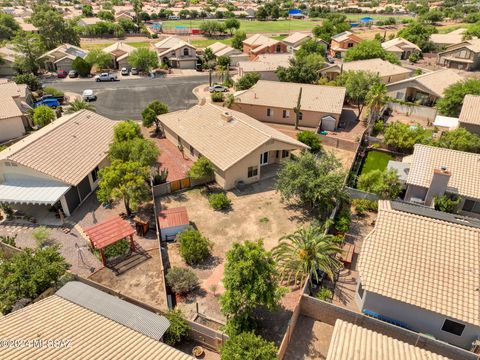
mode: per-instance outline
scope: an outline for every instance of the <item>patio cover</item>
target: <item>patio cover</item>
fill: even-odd
[[[127,237],[132,237],[135,231],[129,223],[118,216],[111,219],[105,221],[93,226],[86,229],[84,231],[96,249],[103,249],[103,248]]]
[[[18,204],[49,205],[53,205],[69,190],[70,186],[62,183],[45,180],[33,179],[6,179],[6,181],[0,184],[0,203]]]

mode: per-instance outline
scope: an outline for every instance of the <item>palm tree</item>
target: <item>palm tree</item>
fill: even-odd
[[[314,277],[318,282],[318,277],[317,270],[321,270],[328,275],[330,279],[334,279],[334,273],[341,268],[341,263],[335,256],[343,251],[336,244],[334,236],[326,233],[326,227],[330,224],[325,224],[321,226],[312,225],[308,227],[298,229],[292,234],[287,235],[281,238],[278,245],[272,250],[272,254],[278,265],[282,279],[288,283],[300,281],[300,287],[304,284],[308,276],[310,276],[310,283]]]
[[[95,111],[95,107],[93,105],[82,100],[78,100],[78,99],[70,103],[69,107],[67,108],[66,113],[72,113],[77,112],[81,110],[86,110]]]
[[[373,85],[368,92],[366,99],[366,104],[369,109],[369,116],[367,122],[367,128],[369,129],[368,133],[370,134],[371,128],[378,118],[380,112],[383,106],[388,102],[389,98],[387,94],[387,89],[384,83],[378,83]]]

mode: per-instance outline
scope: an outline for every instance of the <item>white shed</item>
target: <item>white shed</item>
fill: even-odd
[[[175,241],[176,235],[181,232],[185,230],[189,225],[189,220],[187,211],[186,207],[177,207],[179,208],[166,209],[159,212],[158,217],[159,228],[160,228],[161,241]]]

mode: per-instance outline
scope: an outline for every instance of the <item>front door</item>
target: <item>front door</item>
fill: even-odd
[[[261,166],[269,164],[268,163],[268,152],[267,152],[260,154],[260,164]]]

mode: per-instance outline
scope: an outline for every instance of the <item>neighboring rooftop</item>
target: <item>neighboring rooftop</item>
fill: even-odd
[[[172,208],[166,209],[159,211],[158,216],[159,227],[162,229],[170,228],[180,226],[189,225],[189,220],[188,215],[186,207],[179,207],[177,208]]]
[[[301,149],[306,148],[304,144],[242,113],[220,107],[209,103],[203,106],[197,105],[189,109],[165,114],[158,117],[161,123],[183,139],[200,153],[211,161],[216,166],[222,170],[226,170],[264,144],[273,140],[290,144]]]
[[[346,62],[341,65],[343,67],[343,71],[368,71],[376,73],[381,77],[385,77],[412,73],[412,70],[403,67],[378,58],[362,60]]]
[[[414,147],[414,151],[407,183],[413,185],[429,188],[432,180],[434,170],[445,166],[451,174],[448,184],[447,191],[449,192],[476,199],[480,199],[480,182],[475,180],[480,178],[480,154],[465,152],[443,148],[417,144]]]
[[[469,94],[464,97],[463,104],[459,118],[460,122],[468,124],[480,125],[480,95],[473,95]]]
[[[422,206],[386,201],[379,201],[377,218],[374,230],[364,239],[358,265],[359,275],[362,280],[362,285],[365,290],[465,322],[475,325],[480,325],[480,297],[478,292],[480,267],[478,256],[480,249],[480,227],[470,226],[468,221],[459,220],[457,215],[440,212]]]
[[[335,325],[326,360],[382,360],[391,359],[414,360],[449,360],[447,358],[401,341],[386,335],[372,331],[357,325],[338,319]]]
[[[116,60],[121,60],[127,56],[136,49],[135,47],[131,46],[124,42],[120,41],[119,41],[101,50],[103,51],[103,52],[111,54],[119,58]]]
[[[268,42],[273,39],[261,34],[254,34],[243,41],[244,44],[251,46],[259,46],[264,44]]]
[[[254,61],[242,61],[238,63],[238,67],[247,72],[259,72],[276,71],[280,66],[285,67],[290,67],[290,62],[288,61],[292,58],[292,54],[263,54],[256,57]]]
[[[290,44],[296,44],[299,42],[312,38],[312,34],[310,33],[295,32],[282,40],[284,42]]]
[[[341,114],[343,107],[346,90],[344,87],[337,87],[273,81],[259,80],[252,88],[235,94],[235,101],[239,103],[276,107],[287,109],[293,109],[297,104],[300,88],[302,88],[301,105],[302,111],[310,111],[337,114]]]
[[[68,58],[74,61],[76,57],[78,57],[85,58],[88,53],[88,51],[76,46],[69,44],[62,44],[56,48],[49,51],[43,54],[40,58],[51,57],[49,56],[54,56],[57,60],[61,58]],[[57,56],[59,54],[63,55],[61,57]]]
[[[399,37],[391,40],[386,41],[381,44],[384,49],[388,51],[402,51],[404,47],[405,48],[414,49],[420,51],[422,50],[415,44],[405,39]]]
[[[460,28],[458,29],[453,31],[449,33],[443,34],[433,34],[430,36],[430,40],[434,43],[436,44],[451,45],[457,44],[463,42],[463,35],[466,29],[464,28]]]
[[[8,96],[0,96],[0,120],[16,117],[20,117],[22,116],[22,112],[13,98]]]
[[[332,35],[332,40],[334,40],[340,42],[344,41],[350,38],[353,34],[353,33],[349,31],[346,31],[342,32],[333,36]]]
[[[0,318],[0,335],[6,339],[25,339],[35,341],[55,340],[68,342],[68,346],[64,347],[38,346],[1,348],[2,360],[33,359],[53,359],[72,360],[83,359],[96,360],[132,358],[146,360],[189,360],[193,358],[133,328],[136,323],[144,330],[149,329],[156,338],[159,333],[156,326],[157,318],[164,318],[83,284],[81,288],[75,281],[73,287],[70,282],[56,294]],[[110,314],[119,311],[118,318],[111,318],[97,311],[106,311]],[[119,308],[117,301],[123,303]],[[100,297],[96,292],[102,293]]]
[[[71,185],[77,185],[103,160],[107,157],[109,145],[113,139],[113,129],[117,122],[87,110],[83,110],[69,115],[65,115],[19,141],[8,148],[0,152],[0,160],[9,160],[30,168]]]

